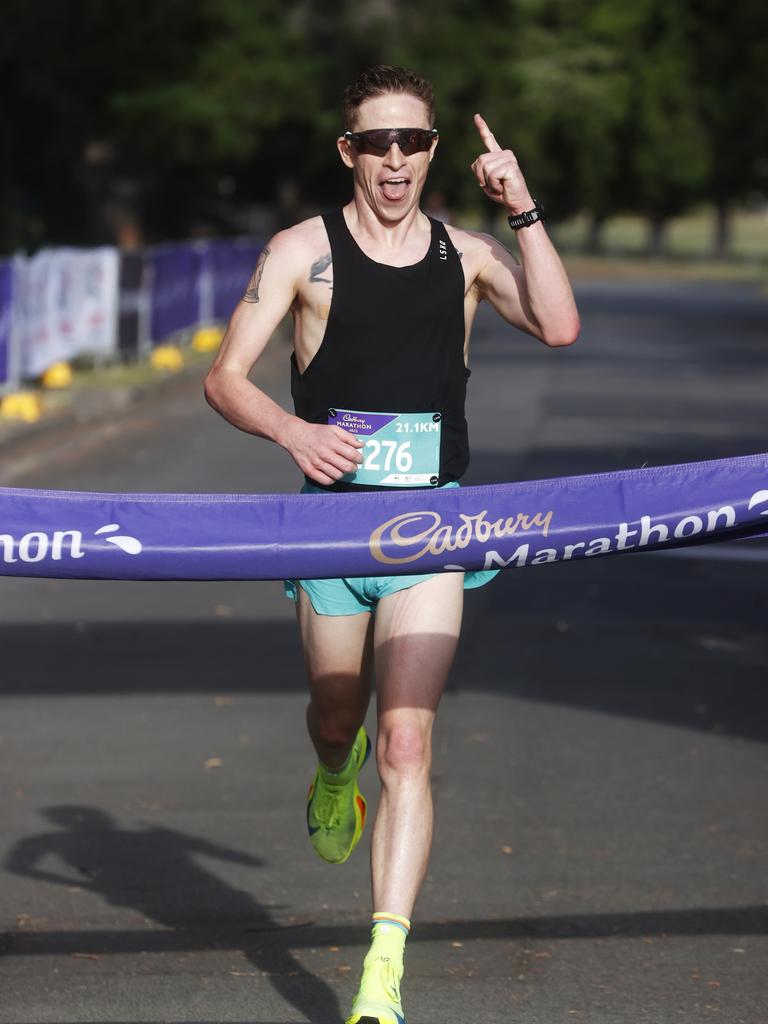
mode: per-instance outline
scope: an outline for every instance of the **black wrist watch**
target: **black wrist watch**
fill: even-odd
[[[508,222],[511,228],[516,231],[521,228],[529,226],[539,221],[544,221],[544,211],[543,207],[538,200],[534,199],[534,209],[527,211],[520,214],[508,217]]]

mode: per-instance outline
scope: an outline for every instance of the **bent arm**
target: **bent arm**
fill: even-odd
[[[233,313],[216,359],[205,380],[205,396],[210,405],[234,426],[255,436],[271,440],[285,448],[301,471],[316,483],[328,485],[356,468],[360,460],[358,450],[363,445],[353,435],[334,425],[310,424],[285,410],[248,379],[248,375],[296,297],[299,268],[306,264],[306,254],[289,229],[276,235],[263,250],[247,290]]]
[[[296,418],[287,412],[248,379],[248,375],[263,352],[278,326],[288,312],[296,294],[295,260],[291,260],[291,242],[286,232],[280,232],[264,247],[246,292],[233,312],[217,356],[205,380],[205,396],[210,405],[227,420],[239,429],[285,446],[285,435]]]
[[[3,868],[8,872],[31,879],[69,886],[75,885],[84,889],[94,889],[94,884],[79,876],[56,872],[37,866],[40,861],[47,857],[58,855],[66,862],[68,858],[58,842],[59,835],[49,834],[24,839],[15,844],[2,863]]]
[[[517,232],[522,264],[518,265],[510,252],[500,243],[489,236],[481,236],[487,248],[487,259],[477,278],[477,286],[481,297],[486,298],[506,321],[536,337],[549,346],[562,346],[571,344],[578,338],[580,321],[569,280],[561,261],[542,223],[538,222]]]

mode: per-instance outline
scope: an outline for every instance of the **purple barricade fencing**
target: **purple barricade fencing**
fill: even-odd
[[[245,290],[263,246],[253,240],[244,239],[231,241],[216,241],[160,247],[148,251],[152,277],[150,322],[152,340],[157,342],[179,331],[215,320],[227,320]]]
[[[151,271],[150,329],[152,341],[157,343],[179,331],[191,328],[201,322],[201,277],[203,269],[204,246],[180,244],[154,248],[148,251]]]
[[[489,570],[572,561],[609,554],[641,552],[707,542],[768,536],[768,453],[739,458],[518,483],[413,491],[276,495],[112,494],[0,489],[0,575],[73,578],[155,580],[229,580],[399,575],[468,570]]]
[[[1,261],[0,266],[0,388],[14,383],[14,354],[12,350],[13,337],[14,269],[12,261]]]
[[[12,377],[35,378],[58,360],[67,360],[84,353],[110,357],[116,350],[131,357],[175,334],[214,321],[227,320],[245,290],[263,245],[250,238],[173,244],[120,255],[110,247],[87,250],[46,249],[28,258],[0,261],[0,386],[7,390]]]
[[[146,329],[146,314],[149,302],[148,290],[145,284],[145,264],[148,257],[144,250],[122,251],[120,261],[118,335],[118,350],[120,354],[129,358],[135,358],[147,347]]]
[[[207,269],[211,276],[212,306],[211,315],[213,320],[228,320],[247,286],[263,246],[251,240],[210,242],[205,255]]]

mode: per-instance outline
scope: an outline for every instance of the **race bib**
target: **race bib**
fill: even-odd
[[[440,458],[441,414],[436,412],[418,413],[377,413],[329,408],[328,423],[342,427],[364,442],[363,461],[357,470],[342,477],[343,481],[355,484],[398,487],[419,486],[438,486]]]

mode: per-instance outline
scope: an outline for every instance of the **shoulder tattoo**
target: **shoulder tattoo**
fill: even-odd
[[[270,254],[270,250],[266,245],[259,256],[255,270],[251,278],[247,288],[243,296],[243,301],[254,303],[259,303],[259,287],[264,267],[266,260]]]
[[[310,269],[309,278],[309,283],[326,283],[332,288],[332,279],[321,276],[332,263],[332,255],[328,253],[313,262]]]

